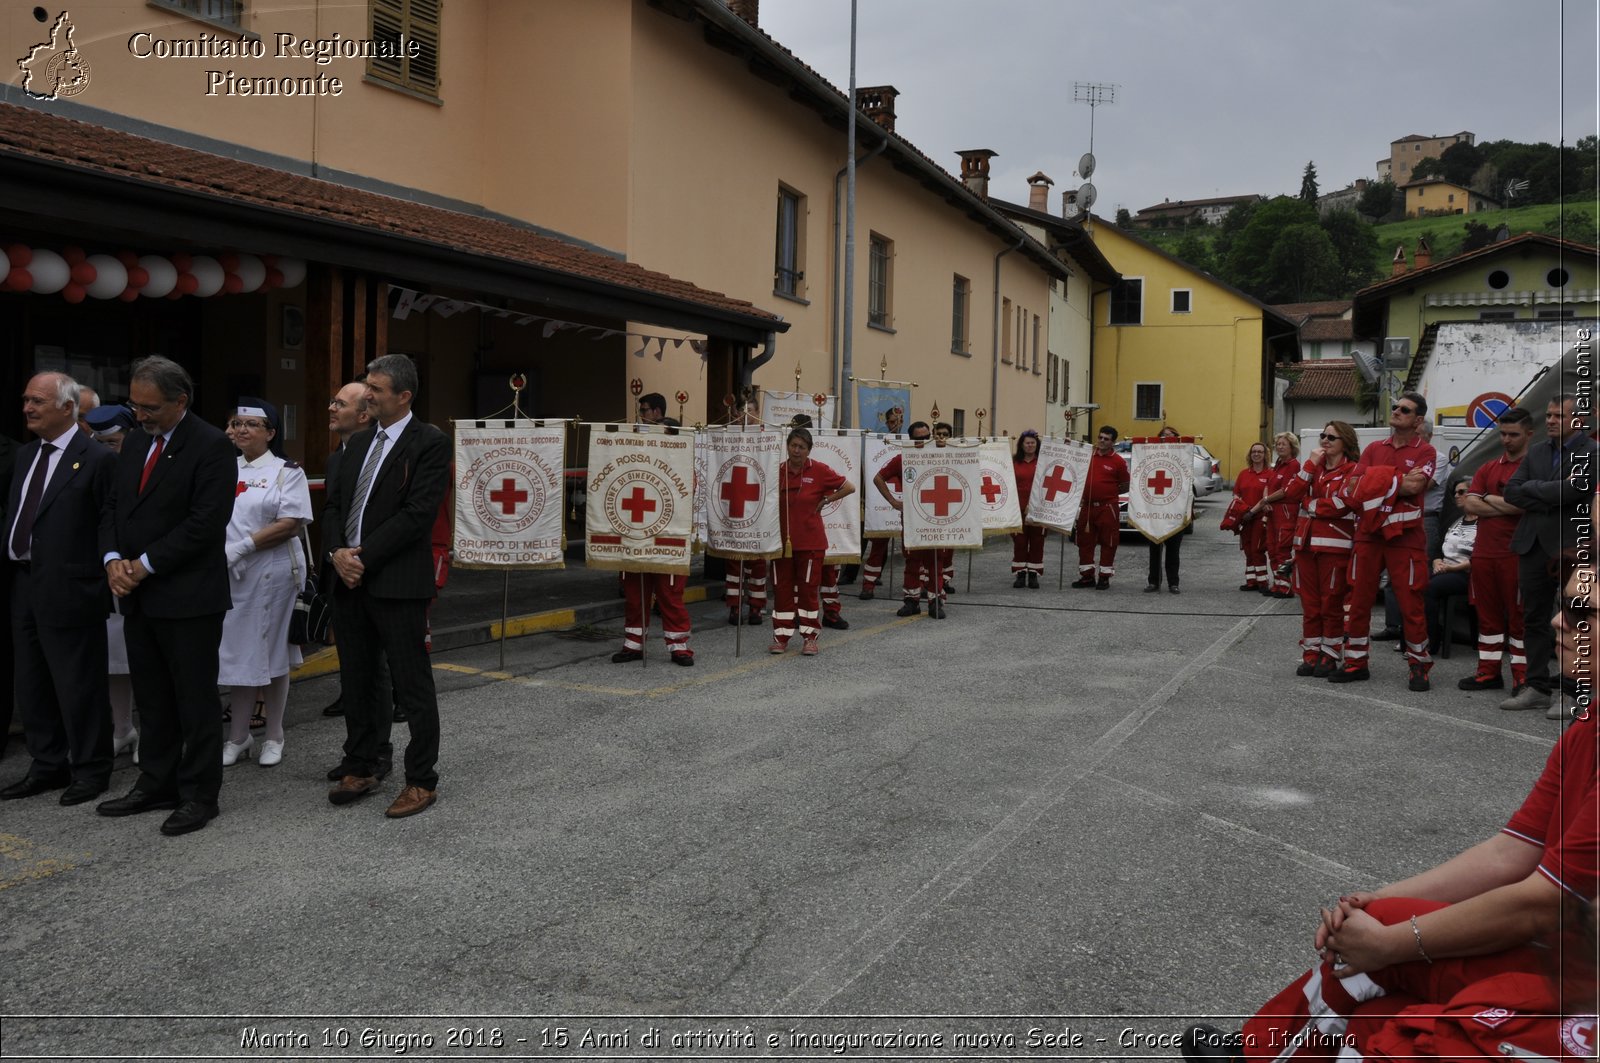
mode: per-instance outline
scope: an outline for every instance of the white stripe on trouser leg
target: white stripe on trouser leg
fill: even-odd
[[[1369,647],[1369,637],[1358,638],[1349,636],[1346,640],[1346,645],[1343,658],[1348,662],[1364,661],[1368,657]]]
[[[1522,640],[1514,638],[1509,638],[1510,648],[1509,655],[1512,666],[1520,666],[1525,665],[1527,660]]]
[[[1340,1043],[1348,1027],[1349,1016],[1336,1011],[1325,998],[1321,965],[1311,973],[1304,990],[1308,1015],[1299,1028],[1280,1031],[1283,1038],[1281,1050],[1275,1058],[1280,1061],[1292,1059],[1303,1049],[1314,1055],[1325,1055],[1324,1046]],[[1364,974],[1356,974],[1337,980],[1340,989],[1358,1004],[1385,995],[1384,990]]]
[[[1080,564],[1079,567],[1080,574],[1087,575],[1093,575],[1095,571],[1095,565],[1091,564]]]
[[[636,627],[625,627],[624,649],[629,650],[642,650],[643,644],[644,629]]]
[[[689,631],[663,631],[664,640],[670,650],[679,651],[686,649],[690,633]]]
[[[1431,656],[1426,642],[1418,643],[1405,642],[1405,656],[1416,663],[1422,664],[1431,663]]]
[[[818,612],[799,610],[799,631],[802,636],[818,636],[820,628]]]
[[[1114,565],[1101,564],[1098,569],[1099,575],[1103,577],[1109,577],[1115,574]]]
[[[862,571],[865,582],[875,584],[879,581],[883,566],[863,565]]]

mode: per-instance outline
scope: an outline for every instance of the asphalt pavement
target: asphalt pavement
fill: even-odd
[[[1522,798],[1559,733],[1541,714],[1498,711],[1499,694],[1456,691],[1474,656],[1467,646],[1436,668],[1433,692],[1409,693],[1400,657],[1378,650],[1372,682],[1340,686],[1295,677],[1298,604],[1239,592],[1243,563],[1234,538],[1216,530],[1222,502],[1208,499],[1184,548],[1182,595],[1144,594],[1144,543],[1127,538],[1110,591],[1058,589],[1059,539],[1048,540],[1044,588],[1012,589],[1007,541],[961,559],[948,619],[896,618],[897,596],[845,600],[849,631],[824,631],[820,657],[766,654],[767,631],[728,625],[720,601],[693,604],[695,668],[673,667],[655,631],[643,664],[612,665],[621,635],[614,574],[578,570],[513,575],[457,573],[435,611],[435,672],[443,722],[439,803],[418,817],[390,822],[381,814],[403,780],[350,807],[329,805],[324,771],[337,760],[344,726],[319,711],[337,694],[337,676],[310,674],[292,688],[284,763],[227,769],[220,818],[193,836],[163,838],[156,815],[112,820],[41,797],[0,805],[0,1056],[347,1058],[382,1055],[568,1058],[1176,1058],[1173,1037],[1198,1016],[1231,1026],[1311,962],[1317,904],[1428,867],[1497,830]],[[491,630],[504,594],[526,634],[499,644],[456,632]],[[127,790],[136,771],[122,758],[112,788]],[[14,753],[0,767],[6,782],[24,766]]]

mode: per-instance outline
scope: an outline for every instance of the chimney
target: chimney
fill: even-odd
[[[887,131],[892,133],[895,129],[895,100],[899,94],[897,89],[890,85],[870,87],[857,87],[857,105],[868,117]]]
[[[1431,264],[1431,249],[1428,244],[1425,237],[1419,237],[1414,257],[1414,269],[1423,269]]]
[[[989,149],[968,149],[957,153],[962,160],[961,171],[961,180],[968,190],[983,199],[987,199],[990,165],[989,160],[999,153]]]
[[[759,28],[759,0],[727,0],[728,7],[735,14],[754,27]]]
[[[1407,261],[1404,246],[1405,245],[1401,244],[1396,247],[1392,262],[1392,269],[1391,276],[1398,276],[1407,272]]]
[[[1364,192],[1368,186],[1367,179],[1359,178],[1354,181],[1353,186],[1357,192]]]
[[[1041,171],[1039,171],[1027,179],[1030,191],[1028,207],[1032,210],[1044,213],[1048,213],[1048,195],[1050,186],[1055,182]]]

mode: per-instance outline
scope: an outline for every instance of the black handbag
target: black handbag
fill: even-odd
[[[303,528],[298,549],[290,555],[296,580],[300,587],[291,615],[287,642],[293,645],[321,644],[326,642],[332,618],[331,600],[320,591],[314,568],[309,563],[309,542]],[[297,559],[300,555],[308,558],[306,570],[302,581]]]

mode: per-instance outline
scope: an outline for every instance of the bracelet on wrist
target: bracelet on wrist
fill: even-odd
[[[1414,914],[1410,919],[1410,927],[1414,937],[1417,951],[1422,960],[1430,965],[1434,962],[1428,955],[1423,946],[1422,937],[1417,922],[1417,918]]]

